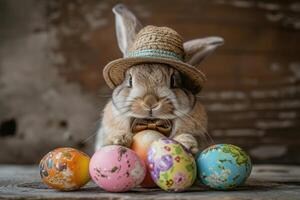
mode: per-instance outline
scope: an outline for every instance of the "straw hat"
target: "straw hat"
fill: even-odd
[[[185,53],[183,47],[183,42],[181,36],[177,32],[170,28],[166,27],[146,26],[138,33],[135,40],[124,57],[111,62],[106,65],[103,71],[103,75],[105,80],[109,87],[113,89],[118,85],[122,83],[124,79],[126,70],[134,65],[144,63],[158,63],[167,64],[182,73],[185,77],[189,78],[192,83],[196,85],[193,87],[201,89],[206,79],[204,74],[199,70],[195,67],[191,65],[184,62]]]

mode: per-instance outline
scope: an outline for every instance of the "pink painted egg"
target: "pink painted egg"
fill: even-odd
[[[92,157],[90,161],[89,169],[90,175],[93,180],[98,186],[107,191],[114,192],[122,192],[127,191],[134,187],[138,185],[144,180],[146,172],[146,168],[144,163],[138,156],[135,152],[125,147],[115,145],[106,146],[97,151]]]

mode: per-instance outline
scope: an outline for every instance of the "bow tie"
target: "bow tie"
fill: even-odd
[[[132,132],[135,133],[148,129],[157,131],[165,135],[165,136],[169,136],[171,132],[172,128],[172,125],[170,120],[156,119],[134,119],[133,123],[132,124]]]

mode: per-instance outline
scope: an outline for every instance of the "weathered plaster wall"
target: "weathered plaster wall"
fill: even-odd
[[[96,129],[101,110],[110,93],[103,80],[101,70],[106,63],[121,56],[117,46],[114,30],[114,19],[110,8],[118,2],[113,0],[100,1],[62,0],[41,1],[29,0],[25,1],[3,0],[0,5],[0,162],[19,163],[37,162],[41,155],[57,146],[73,146],[91,153],[94,133]],[[199,96],[208,109],[210,133],[216,142],[224,142],[236,144],[247,149],[256,162],[291,163],[300,163],[299,153],[300,139],[300,89],[299,85],[300,73],[300,5],[298,1],[271,1],[221,0],[207,1],[187,0],[183,2],[179,0],[149,1],[128,0],[123,2],[129,6],[145,24],[167,25],[179,31],[186,40],[211,35],[218,35],[224,37],[226,44],[219,49],[201,65],[208,78],[204,91]]]
[[[50,24],[49,20],[45,14],[47,6],[46,2],[30,1],[1,1],[1,26],[0,68],[1,72],[0,77],[0,117],[1,125],[0,148],[0,162],[23,163],[37,162],[39,157],[51,149],[58,146],[68,146],[79,147],[87,151],[92,144],[92,140],[84,142],[85,139],[95,131],[97,123],[98,109],[101,104],[96,102],[96,97],[91,95],[81,87],[79,83],[69,81],[60,73],[59,65],[64,63],[66,58],[62,53],[55,53],[55,49],[59,48],[60,42],[57,33],[57,29]],[[68,65],[73,68],[75,65]]]

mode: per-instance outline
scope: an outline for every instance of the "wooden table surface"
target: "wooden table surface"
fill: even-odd
[[[254,166],[252,173],[245,185],[239,187],[233,191],[218,191],[210,190],[202,186],[195,186],[187,191],[180,193],[173,193],[165,192],[159,189],[148,189],[136,188],[129,192],[121,193],[109,193],[102,190],[96,186],[91,182],[80,190],[71,192],[62,192],[47,188],[40,180],[38,167],[35,166],[0,165],[0,199],[62,199],[66,200],[77,199],[89,199],[98,200],[106,199],[123,200],[128,199],[132,200],[137,199],[153,199],[157,200],[162,199],[179,199],[216,200],[214,199],[239,200],[245,199],[249,200],[253,199],[260,200],[264,199],[281,200],[285,199],[292,200],[300,199],[300,166],[266,165],[258,165]]]

